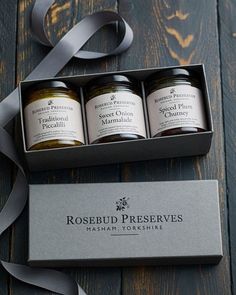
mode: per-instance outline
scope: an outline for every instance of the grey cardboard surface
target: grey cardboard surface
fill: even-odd
[[[217,180],[203,181],[153,182],[126,183],[31,185],[29,200],[29,264],[36,266],[106,266],[143,264],[208,263],[218,263],[222,256],[222,248],[218,188]]]
[[[200,74],[203,94],[208,125],[208,131],[195,134],[191,134],[151,138],[137,140],[99,144],[88,145],[44,150],[32,151],[27,151],[25,144],[24,123],[22,105],[22,101],[24,98],[24,91],[36,81],[25,81],[20,83],[20,92],[21,120],[23,145],[25,156],[29,170],[33,171],[55,169],[88,166],[137,161],[165,158],[176,157],[199,155],[204,155],[209,151],[213,133],[213,127],[209,96],[204,67],[201,63],[196,65],[181,66],[183,68],[192,69]],[[85,141],[88,142],[87,135],[85,113],[83,105],[84,100],[82,87],[93,78],[104,75],[118,73],[118,72],[111,72],[109,73],[103,73],[63,77],[58,77],[46,80],[58,80],[68,81],[80,87],[83,117],[84,121]],[[141,81],[145,80],[152,73],[168,68],[175,68],[180,66],[167,67],[124,71],[120,71],[119,73],[127,74]],[[144,110],[146,115],[146,104],[144,88],[143,89]],[[147,133],[150,137],[147,115],[146,122]]]

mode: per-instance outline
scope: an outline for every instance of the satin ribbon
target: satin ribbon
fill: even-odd
[[[71,29],[61,38],[57,44],[53,44],[47,36],[45,28],[45,18],[50,8],[55,0],[36,0],[34,4],[31,16],[31,22],[32,30],[38,41],[44,45],[54,47],[49,53],[30,74],[25,80],[30,80],[44,78],[48,78],[56,75],[68,62],[73,57],[81,59],[95,59],[120,54],[129,48],[133,39],[133,34],[132,30],[122,17],[116,13],[109,11],[98,12],[84,18]],[[17,219],[23,210],[27,201],[28,191],[28,187],[27,178],[18,155],[14,142],[9,134],[4,128],[8,122],[14,118],[19,111],[19,104],[18,87],[13,92],[4,99],[0,104],[0,152],[7,157],[17,166],[18,170],[13,188],[0,214],[0,235]],[[38,268],[33,268],[3,261],[0,261],[0,263],[9,274],[26,283],[43,288],[52,292],[65,295],[87,295],[75,280],[63,273],[53,270]],[[106,25],[115,22],[119,22],[123,37],[121,42],[115,49],[108,53],[85,51],[81,49],[88,40],[101,28]]]

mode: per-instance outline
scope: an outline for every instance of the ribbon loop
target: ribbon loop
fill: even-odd
[[[110,23],[119,22],[123,24],[120,28],[123,37],[119,45],[115,49],[108,53],[96,52],[82,50],[79,48],[77,52],[73,56],[80,59],[96,59],[119,54],[129,48],[133,40],[133,34],[132,30],[122,17],[116,13],[109,11],[102,11],[86,17],[89,18],[89,25],[94,24],[95,28],[93,28],[94,32],[98,31],[102,27]],[[32,11],[31,20],[32,31],[36,39],[42,44],[46,46],[53,47],[55,46],[47,35],[46,30],[46,17],[49,10],[55,2],[55,0],[44,0],[44,5],[42,6],[37,0],[34,6]],[[80,26],[80,24],[83,20],[75,26],[65,35],[68,40],[69,36],[68,33],[72,30],[76,31],[77,30],[76,26]],[[88,27],[87,30],[87,40],[84,44],[89,40],[88,35]]]
[[[30,267],[2,261],[2,265],[6,271],[16,278],[21,281],[35,286],[40,287],[49,291],[64,295],[80,295],[84,293],[80,292],[79,294],[79,289],[77,283],[71,278],[65,274],[61,272],[49,269],[35,268]]]

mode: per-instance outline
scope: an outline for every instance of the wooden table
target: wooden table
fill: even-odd
[[[85,15],[105,9],[119,12],[128,22],[134,30],[134,42],[130,50],[118,57],[89,62],[72,60],[60,75],[99,72],[194,63],[205,63],[213,113],[215,134],[209,154],[203,157],[192,157],[141,162],[37,173],[31,174],[30,183],[54,183],[101,182],[207,179],[218,179],[220,187],[220,199],[224,252],[224,257],[219,265],[136,267],[63,269],[75,278],[90,295],[195,295],[221,295],[236,294],[236,232],[234,228],[236,220],[236,111],[236,1],[230,0],[144,0],[66,0],[57,2],[49,14],[48,22],[49,28],[48,33],[54,41]],[[2,0],[0,8],[0,97],[3,98],[15,88],[16,84],[28,74],[47,53],[48,49],[33,40],[29,26],[29,14],[32,7],[33,0]],[[0,239],[0,258],[23,264],[27,258],[27,209],[15,223]],[[0,273],[0,295],[10,294],[26,295],[51,293],[24,284],[11,278],[1,268]],[[15,172],[7,159],[0,155],[0,206],[4,205],[11,188]],[[108,29],[100,33],[89,43],[89,47],[107,51],[113,47],[116,41],[113,33]],[[18,138],[19,122],[9,124],[8,129]]]

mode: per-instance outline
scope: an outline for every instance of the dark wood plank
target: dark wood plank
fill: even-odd
[[[214,0],[196,3],[185,1],[180,1],[176,3],[165,1],[158,2],[153,0],[148,2],[127,0],[129,1],[120,1],[120,10],[135,29],[135,45],[119,60],[120,68],[132,68],[193,62],[207,61],[207,70],[213,109],[217,116],[214,123],[217,133],[214,138],[213,146],[209,155],[203,158],[162,160],[143,163],[122,165],[122,180],[126,181],[137,180],[162,180],[204,178],[216,178],[220,180],[225,257],[219,266],[185,267],[152,267],[124,269],[123,274],[123,294],[230,294],[230,284],[227,239],[226,213],[225,202],[224,164],[222,134],[222,124],[219,83],[219,59],[216,35],[216,4]],[[21,0],[19,8],[19,33],[18,66],[17,77],[19,81],[38,63],[48,50],[34,43],[28,32],[29,27],[28,16],[32,2]],[[35,173],[31,178],[31,182],[39,183],[50,182],[62,182],[119,181],[119,164],[110,166],[69,170],[55,172]],[[120,269],[83,269],[81,270],[67,270],[72,276],[76,277],[90,294],[120,294]],[[96,1],[93,7],[93,1],[72,1],[64,6],[64,16],[50,16],[55,25],[59,19],[62,32],[65,25],[71,25],[70,21],[66,22],[65,16],[67,10],[74,14],[73,22],[83,15],[96,10],[104,8],[116,10],[116,3],[112,1]],[[19,220],[13,233],[12,254],[12,260],[20,262],[24,262],[27,256],[27,214],[25,213]],[[73,60],[62,74],[117,69],[117,57],[105,62],[79,63]],[[47,294],[48,292],[26,286],[14,280],[11,287],[11,294]],[[51,35],[55,35],[52,28]],[[146,25],[143,29],[140,24]]]
[[[220,85],[220,74],[219,53],[217,31],[217,20],[216,1],[184,1],[165,1],[119,0],[119,11],[127,20],[134,30],[135,39],[132,48],[119,59],[120,69],[150,67],[194,63],[205,63],[211,99],[214,121],[215,133],[210,153],[205,157],[200,157],[143,162],[123,165],[122,174],[122,180],[127,181],[179,180],[194,179],[219,179],[224,247],[224,258],[218,266],[181,266],[126,268],[123,272],[122,294],[126,295],[182,294],[180,295],[208,294],[231,294],[230,285],[230,272],[228,246],[227,213],[225,194],[224,151],[223,141],[222,116]]]
[[[229,218],[230,240],[231,273],[232,275],[232,290],[233,294],[236,294],[236,233],[235,229],[236,219],[236,185],[235,187],[236,179],[236,136],[236,124],[235,120],[236,104],[236,90],[235,86],[236,68],[236,59],[235,55],[236,45],[236,25],[235,21],[236,9],[236,2],[231,0],[223,1],[219,0],[219,21],[220,43],[221,64],[222,76],[223,107],[224,113],[225,150],[226,154],[226,168],[227,182],[228,204]]]
[[[104,9],[116,11],[117,5],[115,0],[95,1],[84,1],[57,1],[50,13],[48,19],[48,34],[55,41],[66,32],[66,30],[87,14]],[[33,1],[19,0],[19,8],[18,27],[19,25],[17,60],[17,78],[18,82],[24,78],[37,64],[45,55],[49,50],[34,42],[29,31],[29,15]],[[113,165],[109,166],[66,170],[50,171],[32,174],[30,178],[30,183],[51,183],[104,182],[119,181],[120,178],[119,165]],[[119,295],[121,283],[121,271],[119,268],[115,269],[108,268],[98,269],[100,268],[78,269],[65,269],[63,270],[75,278],[90,295],[97,295],[101,294],[106,295],[110,294]],[[72,60],[60,74],[63,75],[114,70],[117,68],[117,57],[108,60],[87,62],[83,61]],[[16,225],[13,237],[13,245],[12,260],[21,263],[25,263],[27,256],[27,212],[25,211]],[[109,29],[105,29],[90,41],[88,46],[97,50],[105,50],[116,45],[117,39],[113,37],[113,33]],[[52,294],[13,280],[11,287],[11,294],[23,295],[32,294]]]
[[[15,85],[15,66],[16,34],[17,1],[12,0],[1,3],[0,10],[0,28],[1,26],[0,35],[0,101],[13,90]],[[0,210],[1,210],[10,192],[12,183],[12,166],[10,162],[2,155],[0,155]],[[10,254],[10,228],[1,236],[0,241],[0,258],[4,260],[8,261]],[[0,269],[0,294],[3,295],[8,294],[8,287],[9,277],[3,269]],[[13,132],[12,131],[13,124],[9,124],[7,128],[9,132]],[[11,47],[8,45],[11,44]]]

